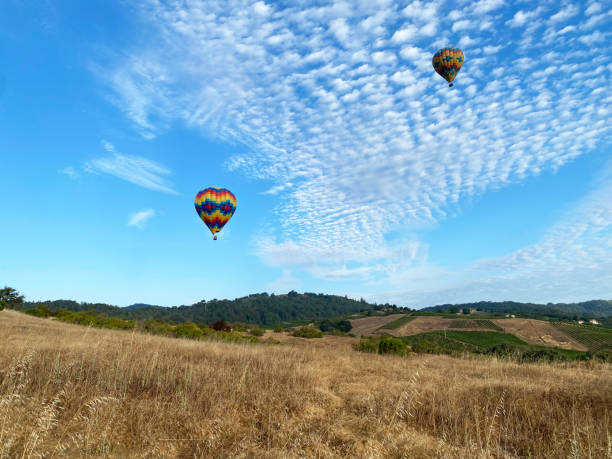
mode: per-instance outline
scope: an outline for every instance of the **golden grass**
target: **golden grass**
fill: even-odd
[[[247,345],[190,341],[88,328],[30,317],[11,311],[0,311],[0,457],[108,456],[113,457],[398,457],[611,457],[612,368],[607,364],[521,365],[487,359],[457,359],[441,356],[411,356],[406,358],[356,353],[346,338],[328,337],[319,340],[287,339],[283,346]]]

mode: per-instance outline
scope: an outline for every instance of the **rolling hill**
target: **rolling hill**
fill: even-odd
[[[143,304],[137,304],[124,308],[101,303],[80,303],[69,300],[61,300],[37,302],[25,302],[20,309],[34,308],[42,304],[52,310],[63,309],[73,311],[93,311],[124,319],[150,319],[177,322],[212,323],[219,320],[267,325],[283,322],[320,319],[347,315],[368,310],[385,309],[403,311],[403,308],[387,304],[383,306],[356,300],[341,296],[311,293],[299,293],[292,291],[284,295],[277,295],[265,293],[254,294],[232,300],[204,300],[189,306],[162,307]]]
[[[553,319],[557,318],[566,319],[586,319],[595,318],[612,319],[612,300],[592,300],[588,301],[575,303],[553,303],[541,304],[513,302],[514,301],[494,302],[484,301],[471,303],[455,304],[446,304],[428,307],[421,309],[421,311],[437,312],[455,307],[459,309],[470,308],[485,312],[510,314],[521,315],[536,318],[548,318]],[[609,320],[610,324],[612,324],[612,320]]]

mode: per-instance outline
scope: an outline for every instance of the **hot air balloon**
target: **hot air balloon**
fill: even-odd
[[[217,240],[216,233],[220,231],[233,215],[236,209],[237,203],[235,195],[227,189],[219,187],[209,187],[198,192],[195,198],[195,207],[196,211],[202,220],[208,227],[213,235],[215,240]]]
[[[464,61],[464,55],[462,51],[455,47],[446,47],[439,50],[433,55],[432,64],[436,72],[449,82],[449,87],[453,86],[453,81],[461,68]]]

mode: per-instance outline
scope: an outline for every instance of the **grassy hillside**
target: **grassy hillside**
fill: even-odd
[[[285,346],[267,346],[194,341],[90,328],[27,316],[6,309],[0,315],[0,457],[70,456],[141,457],[338,457],[606,457],[609,447],[612,368],[607,364],[523,365],[492,360],[452,359],[446,356],[418,355],[399,357],[354,352],[351,339],[327,336],[314,342],[282,334]]]

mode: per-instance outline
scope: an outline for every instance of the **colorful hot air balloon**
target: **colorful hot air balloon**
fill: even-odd
[[[227,189],[218,187],[209,187],[198,192],[195,198],[195,207],[196,211],[202,220],[208,227],[214,236],[214,240],[218,239],[215,233],[219,232],[232,216],[236,210],[237,202],[235,195]]]
[[[449,87],[453,86],[453,81],[461,68],[464,61],[464,55],[462,51],[455,47],[447,47],[438,50],[434,55],[432,60],[432,64],[436,72],[449,82]]]

